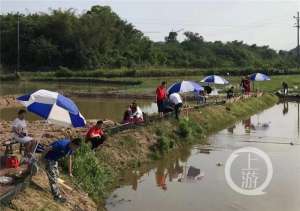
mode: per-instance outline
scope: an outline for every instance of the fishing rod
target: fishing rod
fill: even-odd
[[[268,140],[272,139],[274,140],[278,140],[279,143],[284,140],[288,141],[284,143],[293,143],[298,142],[298,139],[294,138],[286,137],[273,137],[267,136],[269,137],[256,136],[250,135],[252,136],[245,135],[241,135],[233,134],[235,135],[225,134],[220,134],[216,135],[212,136],[212,137],[216,136],[214,137],[224,137],[224,136],[233,138],[236,137],[242,139],[251,139]],[[259,141],[262,142],[264,141]]]
[[[241,142],[253,143],[257,143],[272,144],[284,144],[293,146],[294,145],[300,145],[299,143],[289,142],[290,143],[286,142],[279,142],[265,141],[238,141]]]

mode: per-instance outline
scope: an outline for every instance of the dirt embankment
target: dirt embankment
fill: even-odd
[[[12,200],[10,206],[2,209],[7,210],[22,210],[26,211],[37,210],[57,210],[61,211],[76,210],[80,211],[83,210],[89,211],[98,210],[97,204],[90,198],[89,198],[88,194],[84,192],[75,186],[68,180],[64,183],[69,187],[67,187],[60,185],[60,189],[63,195],[65,195],[68,200],[67,203],[62,204],[54,202],[52,195],[50,191],[49,185],[45,171],[40,170],[38,175],[34,176],[31,183],[24,191],[17,195],[17,197]]]
[[[42,164],[37,175],[32,178],[32,183],[22,193],[18,194],[16,198],[11,201],[10,207],[2,208],[5,210],[66,210],[97,210],[98,206],[88,195],[88,194],[79,187],[69,178],[65,175],[63,170],[61,171],[61,175],[67,186],[60,185],[63,194],[67,197],[68,201],[66,204],[61,204],[54,202],[50,190],[46,173]],[[34,121],[28,123],[28,131],[33,138],[43,144],[48,144],[60,138],[63,138],[70,135],[79,136],[84,136],[86,132],[87,128],[77,129],[67,129],[46,123],[46,121]],[[10,140],[12,136],[11,133],[11,121],[6,121],[0,120],[0,154],[4,152],[5,148],[2,144],[6,141]],[[88,127],[95,121],[89,121],[86,127]],[[15,152],[18,153],[18,146],[15,146]]]

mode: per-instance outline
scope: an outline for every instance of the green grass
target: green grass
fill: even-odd
[[[133,86],[126,87],[126,89],[122,90],[123,92],[136,94],[141,93],[150,93],[154,94],[156,88],[163,80],[167,81],[168,85],[170,85],[176,82],[184,80],[193,80],[199,82],[205,77],[203,76],[187,76],[183,77],[167,77],[153,78],[155,77],[149,78],[138,78],[143,82],[141,85]],[[279,75],[275,76],[271,76],[271,81],[258,82],[254,82],[254,88],[260,90],[268,92],[274,92],[281,89],[281,85],[283,81],[286,81],[291,89],[292,89],[296,92],[300,92],[300,75]],[[233,76],[229,77],[224,77],[231,83],[227,86],[219,85],[212,85],[219,89],[225,89],[231,87],[229,86],[234,86],[236,91],[239,91],[239,87],[241,79],[241,76]]]
[[[110,78],[117,77],[166,77],[183,76],[208,75],[212,74],[225,75],[228,73],[231,75],[247,75],[254,72],[264,72],[268,74],[273,75],[283,74],[282,70],[272,69],[267,70],[259,68],[248,67],[214,68],[179,68],[169,67],[161,66],[163,67],[154,66],[149,67],[121,68],[116,69],[112,68],[107,68],[92,70],[71,70],[66,67],[59,67],[58,69],[51,72],[37,72],[39,71],[31,72],[22,72],[23,77],[93,77],[91,78],[100,77]],[[290,68],[283,73],[288,74],[295,74],[300,73],[296,68]]]
[[[104,198],[108,196],[109,191],[108,187],[112,187],[114,180],[116,176],[114,171],[112,167],[105,163],[100,162],[96,155],[94,151],[91,150],[89,145],[84,144],[74,155],[73,166],[74,184],[75,184],[83,189],[88,192],[90,197],[97,201],[101,201]]]

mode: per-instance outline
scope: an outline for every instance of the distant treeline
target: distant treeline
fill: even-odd
[[[17,58],[17,28],[18,16],[20,21],[20,70],[56,70],[62,67],[74,70],[84,69],[127,68],[139,69],[153,67],[192,68],[234,68],[234,70],[241,70],[246,67],[266,69],[282,69],[295,67],[297,62],[294,54],[286,51],[277,52],[267,46],[248,45],[239,41],[223,43],[219,41],[211,42],[205,41],[201,35],[188,31],[184,32],[185,40],[181,42],[177,41],[177,32],[170,32],[163,42],[153,42],[130,23],[123,20],[107,6],[93,6],[90,10],[82,14],[76,14],[74,10],[52,10],[48,13],[37,13],[25,15],[21,14],[0,14],[1,26],[1,63],[3,68],[12,70],[16,68]]]

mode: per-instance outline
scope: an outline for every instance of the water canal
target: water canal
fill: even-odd
[[[236,211],[280,211],[284,210],[293,211],[298,211],[300,206],[299,198],[300,192],[300,156],[299,123],[299,107],[297,103],[290,102],[285,104],[281,103],[236,124],[209,137],[209,146],[200,145],[184,148],[167,156],[150,167],[146,168],[133,169],[124,173],[120,188],[116,189],[107,200],[106,208],[111,211],[150,211],[154,210],[158,211],[169,210],[175,211],[190,210],[217,211],[215,210]],[[263,195],[251,196],[243,195],[230,188],[226,181],[224,170],[227,159],[234,150],[247,146],[255,147],[265,152],[271,160],[273,168],[273,176]],[[233,162],[231,169],[231,175],[237,186],[243,183],[242,170],[246,168],[249,160],[242,156]],[[252,163],[257,171],[257,187],[263,183],[268,172],[265,164],[262,160],[254,159]]]

